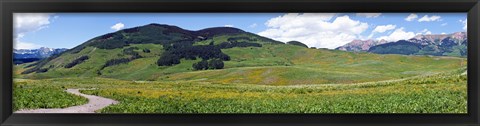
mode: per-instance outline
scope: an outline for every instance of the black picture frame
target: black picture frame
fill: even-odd
[[[16,125],[141,125],[316,125],[420,125],[424,126],[433,125],[459,125],[466,126],[479,125],[479,104],[480,99],[478,71],[479,37],[480,4],[479,0],[231,0],[227,1],[223,0],[0,0],[0,29],[1,47],[0,56],[1,81],[0,90],[0,119],[1,125],[11,126]],[[313,12],[380,12],[384,13],[389,12],[393,13],[400,12],[468,12],[468,17],[468,85],[468,114],[462,114],[12,114],[12,78],[13,18],[12,14],[17,12],[115,12],[214,12]]]

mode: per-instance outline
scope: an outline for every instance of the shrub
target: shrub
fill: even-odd
[[[199,62],[193,64],[192,66],[194,70],[199,70],[216,69],[222,69],[224,68],[224,64],[222,60],[220,59],[212,59],[208,61],[207,60],[203,60]]]
[[[208,69],[208,62],[205,60],[203,60],[199,62],[193,64],[192,67],[196,70],[204,70]]]
[[[103,68],[115,65],[127,63],[131,61],[131,59],[129,58],[122,58],[118,59],[115,59],[109,60],[104,64]]]
[[[222,69],[224,68],[224,64],[222,60],[218,59],[213,59],[209,61],[208,65],[209,69]]]
[[[149,53],[152,52],[148,49],[143,49],[143,52],[145,53]]]
[[[258,43],[241,42],[240,42],[224,42],[218,45],[218,47],[222,49],[224,49],[236,47],[262,47],[262,45]]]
[[[78,58],[64,66],[66,68],[71,68],[85,61],[86,60],[90,59],[89,58],[88,56],[82,56]]]
[[[204,60],[215,59],[219,59],[227,61],[230,60],[230,57],[222,52],[220,48],[212,44],[208,45],[192,46],[192,44],[187,42],[177,42],[179,43],[175,43],[171,46],[167,46],[166,50],[160,57],[157,61],[157,65],[160,66],[169,66],[173,65],[178,64],[180,63],[180,59],[184,58],[188,60],[194,60],[198,57],[202,58]]]
[[[48,71],[50,69],[46,68],[41,68],[43,69],[39,69],[35,72],[38,73],[44,73]]]
[[[180,62],[180,57],[179,57],[176,55],[170,55],[166,54],[168,55],[162,55],[157,61],[157,65],[160,66],[171,66],[175,64],[179,64]]]

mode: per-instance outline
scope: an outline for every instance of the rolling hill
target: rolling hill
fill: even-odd
[[[150,24],[148,25],[126,29],[96,37],[74,48],[32,64],[25,65],[21,68],[16,69],[16,73],[23,73],[17,77],[34,79],[70,77],[94,77],[111,78],[127,80],[144,80],[153,81],[158,80],[171,81],[183,80],[188,81],[201,81],[221,84],[226,83],[260,84],[283,85],[309,84],[356,83],[404,78],[421,75],[425,75],[460,69],[466,67],[466,59],[454,57],[417,56],[395,55],[385,55],[366,53],[362,52],[358,53],[335,50],[306,48],[300,43],[287,44],[238,29],[229,27],[221,27],[211,28],[195,31],[186,30],[175,26],[159,24]]]

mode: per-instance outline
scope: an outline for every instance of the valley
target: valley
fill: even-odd
[[[75,105],[85,104],[86,99],[64,92],[62,90],[84,88],[97,90],[79,90],[83,93],[113,99],[120,102],[97,111],[101,113],[466,113],[466,96],[467,80],[466,75],[467,59],[461,56],[380,54],[368,52],[352,52],[337,50],[309,48],[300,42],[291,42],[287,44],[238,29],[227,27],[208,28],[196,31],[185,30],[175,26],[156,24],[151,24],[122,30],[94,38],[74,48],[37,62],[22,64],[14,67],[15,82],[14,87],[14,110],[45,108],[63,108]],[[59,102],[52,102],[49,92],[61,94]],[[28,102],[37,99],[35,103]],[[72,98],[75,102],[69,102]]]

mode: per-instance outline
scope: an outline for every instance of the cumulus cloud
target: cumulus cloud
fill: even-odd
[[[459,20],[459,22],[460,22],[464,25],[463,30],[465,30],[466,32],[467,28],[467,19],[463,20]]]
[[[382,25],[375,27],[374,31],[373,29],[371,33],[367,38],[367,39],[371,39],[376,33],[384,33],[384,32],[392,30],[396,28],[396,25],[392,25],[391,24],[387,25]]]
[[[52,18],[51,18],[53,14],[47,13],[14,13],[13,16],[14,16],[13,20],[14,30],[14,48],[19,49],[31,49],[38,48],[41,46],[36,44],[28,42],[22,42],[21,40],[26,34],[31,32],[35,32],[48,27],[48,25],[52,22]]]
[[[116,31],[123,29],[125,26],[123,23],[118,23],[116,24],[112,26],[111,25],[111,29],[115,30]]]
[[[378,17],[383,13],[358,13],[355,15],[360,16],[361,16],[369,18],[374,18]]]
[[[249,28],[256,28],[257,27],[257,23],[256,23],[249,25]]]
[[[407,21],[412,21],[416,19],[417,18],[419,17],[415,14],[413,13],[411,14],[404,19]]]
[[[395,41],[401,40],[405,40],[410,39],[416,36],[417,35],[428,35],[433,33],[427,29],[423,29],[423,30],[417,33],[411,32],[407,32],[404,27],[400,27],[402,28],[395,29],[395,31],[390,34],[390,35],[378,37],[377,40],[384,40],[392,42]]]
[[[447,33],[443,32],[440,34],[444,35]]]
[[[348,43],[357,38],[368,28],[368,24],[366,23],[350,19],[347,15],[334,18],[336,14],[334,13],[306,13],[302,14],[296,13],[291,13],[270,19],[265,24],[267,27],[267,29],[257,34],[274,39],[285,42],[294,40],[299,41],[311,47],[326,48],[333,49],[344,44]]]
[[[50,16],[53,14],[43,13],[15,13],[14,16],[14,24],[15,32],[19,34],[16,35],[23,35],[28,32],[32,32],[40,30],[44,28],[47,28],[50,23]]]
[[[371,32],[376,32],[381,33],[391,30],[395,29],[396,27],[396,25],[390,25],[392,24],[388,25],[384,25],[378,26]]]
[[[403,27],[397,29],[389,35],[387,36],[382,36],[377,38],[377,40],[381,40],[392,41],[404,40],[412,38],[416,35],[414,32],[406,32]]]
[[[417,21],[420,22],[425,22],[436,21],[440,21],[441,17],[442,16],[439,16],[435,15],[431,16],[426,15],[424,16]]]

